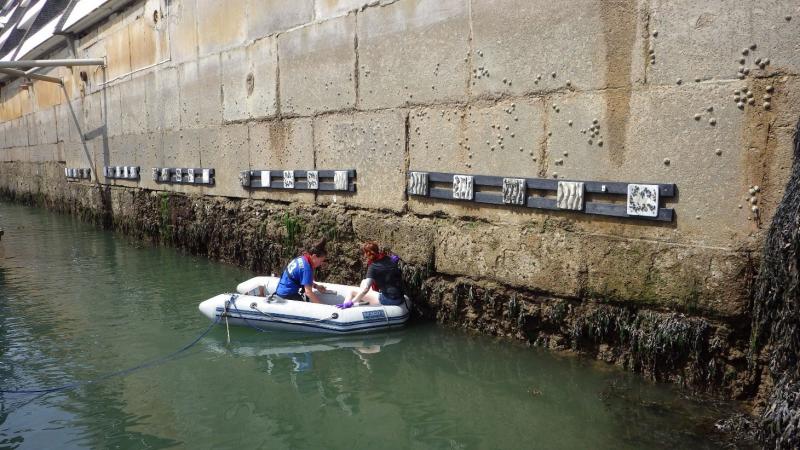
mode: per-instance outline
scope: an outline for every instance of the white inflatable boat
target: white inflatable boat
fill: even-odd
[[[279,282],[278,277],[256,277],[239,284],[235,294],[220,294],[201,303],[198,310],[213,321],[219,319],[221,324],[226,321],[231,325],[248,326],[257,329],[273,331],[280,330],[339,334],[360,333],[400,327],[406,323],[409,317],[410,300],[406,297],[404,304],[396,306],[364,306],[340,310],[335,305],[344,302],[346,294],[357,287],[326,283],[316,283],[325,286],[327,293],[317,293],[324,304],[290,300],[273,295]]]

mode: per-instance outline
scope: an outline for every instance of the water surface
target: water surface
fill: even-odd
[[[217,326],[193,348],[164,364],[74,389],[37,396],[0,393],[0,448],[123,448],[272,448],[494,448],[591,449],[652,448],[716,448],[709,424],[731,405],[687,399],[672,387],[650,384],[608,365],[545,353],[514,343],[413,322],[403,331],[362,336],[319,336],[284,333],[263,334],[247,328],[231,328],[231,343],[227,344],[225,328]],[[197,337],[210,323],[196,310],[199,301],[231,289],[254,274],[240,269],[183,254],[175,250],[138,244],[118,234],[98,230],[75,219],[38,209],[0,203],[0,226],[5,229],[0,248],[0,389],[37,389],[84,381],[170,353]]]

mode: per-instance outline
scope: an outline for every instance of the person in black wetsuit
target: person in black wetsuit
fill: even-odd
[[[397,263],[397,259],[381,251],[377,243],[370,241],[362,244],[362,251],[368,265],[366,277],[361,283],[361,290],[353,290],[349,293],[345,302],[336,306],[343,309],[364,304],[373,306],[384,305],[400,305],[404,303],[404,292],[401,272]]]

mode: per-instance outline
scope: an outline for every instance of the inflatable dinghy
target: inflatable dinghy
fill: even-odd
[[[410,301],[406,296],[404,304],[398,305],[363,306],[346,309],[338,309],[335,305],[344,302],[347,294],[358,287],[326,283],[318,283],[327,289],[327,293],[317,293],[323,304],[283,299],[273,294],[278,286],[279,277],[256,277],[239,284],[235,294],[220,294],[201,303],[198,309],[208,318],[232,325],[246,326],[267,331],[294,331],[339,334],[360,333],[402,327],[409,318]]]

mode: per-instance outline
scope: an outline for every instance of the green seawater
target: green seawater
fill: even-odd
[[[218,326],[187,351],[166,362],[125,375],[84,383],[178,350],[203,332],[211,323],[197,311],[198,302],[222,292],[228,292],[253,273],[167,248],[152,247],[43,209],[0,203],[0,226],[6,231],[0,242],[0,390],[50,388],[79,382],[77,388],[40,395],[0,394],[0,448],[39,449],[141,449],[146,448],[233,449],[386,449],[401,448],[530,449],[719,448],[712,422],[735,405],[689,399],[672,386],[655,385],[607,364],[543,352],[514,342],[473,335],[417,321],[400,331],[362,336],[322,336],[259,332],[244,327],[230,328],[231,343],[227,343],[225,326]]]

